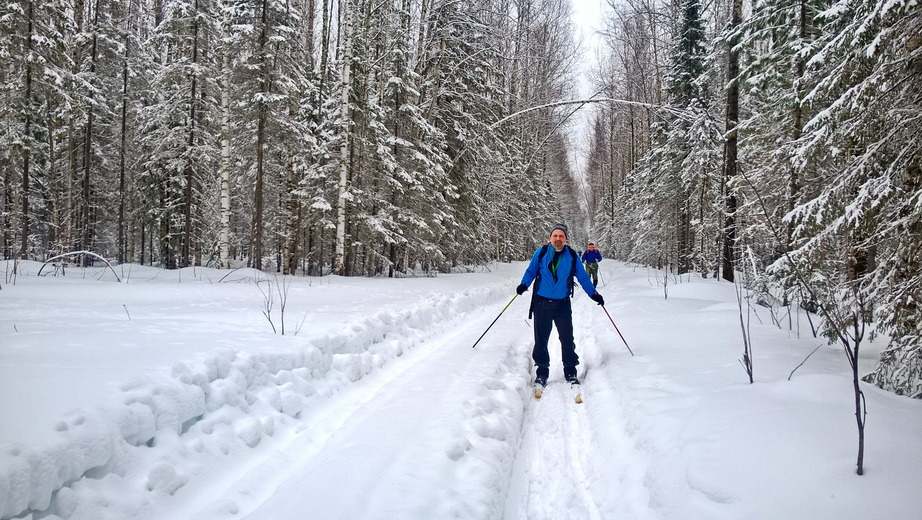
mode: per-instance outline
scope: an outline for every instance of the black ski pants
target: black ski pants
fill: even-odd
[[[535,345],[533,351],[533,359],[537,368],[537,376],[547,378],[549,374],[549,368],[550,360],[548,350],[548,342],[553,324],[556,326],[561,346],[562,360],[565,373],[575,373],[579,360],[575,350],[575,345],[573,333],[571,302],[570,298],[556,300],[544,298],[536,295],[533,308]]]

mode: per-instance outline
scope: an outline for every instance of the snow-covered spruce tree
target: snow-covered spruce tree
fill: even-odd
[[[335,17],[333,13],[336,2],[329,0],[317,0],[312,9],[308,8],[303,20],[306,69],[306,77],[299,115],[303,131],[302,142],[296,145],[300,152],[296,158],[299,179],[298,196],[302,212],[299,227],[300,240],[305,249],[297,255],[304,263],[309,274],[318,275],[328,272],[334,263],[334,239],[336,231],[336,205],[338,193],[340,145],[342,127],[341,85],[339,78],[341,69],[335,61],[333,49],[337,36],[334,31]]]
[[[117,158],[112,161],[118,181],[117,187],[112,200],[113,211],[117,214],[116,224],[116,258],[117,262],[137,261],[136,252],[139,248],[138,223],[134,215],[137,204],[135,177],[137,170],[139,151],[138,115],[140,91],[145,79],[140,66],[145,62],[141,47],[141,24],[143,4],[142,0],[124,0],[117,14],[113,13],[113,27],[117,33],[114,39],[117,45],[114,68],[119,69],[117,79],[117,94],[113,94],[113,137],[114,143],[113,148],[117,148]]]
[[[447,175],[451,162],[445,150],[447,146],[445,134],[425,118],[424,107],[420,104],[422,79],[417,73],[412,53],[412,15],[409,3],[403,0],[393,16],[391,57],[389,71],[381,93],[382,103],[386,113],[385,127],[390,128],[390,147],[406,181],[394,184],[393,199],[406,209],[396,215],[406,229],[411,230],[403,257],[409,260],[400,265],[401,250],[393,244],[389,246],[390,264],[408,268],[419,266],[427,271],[435,269],[446,271],[450,266],[443,247],[445,236],[452,236],[458,232],[453,203],[459,198],[457,187]]]
[[[917,304],[922,270],[915,254],[919,249],[919,162],[922,152],[918,141],[920,88],[917,82],[921,51],[912,41],[920,32],[920,7],[899,2],[886,4],[863,1],[847,1],[820,15],[825,29],[807,65],[812,88],[805,101],[824,108],[806,123],[797,154],[804,169],[815,171],[823,186],[817,197],[800,204],[787,216],[794,222],[794,250],[773,266],[773,273],[791,273],[809,291],[825,316],[824,332],[843,346],[852,367],[859,434],[858,473],[863,473],[864,400],[859,384],[859,349],[871,319],[877,322],[877,332],[891,333],[891,343],[881,366],[870,379],[910,394],[918,392],[919,314]],[[817,289],[817,280],[825,285]]]
[[[160,266],[167,268],[187,266],[201,259],[203,187],[214,185],[215,161],[218,156],[216,134],[212,118],[217,112],[216,90],[206,80],[217,75],[210,50],[218,33],[219,14],[213,1],[207,0],[184,0],[168,3],[162,13],[162,22],[153,30],[148,49],[148,65],[151,69],[149,104],[141,109],[143,156],[144,167],[138,177],[142,196],[142,217],[144,224],[157,238]]]
[[[9,218],[17,218],[18,226],[4,225],[4,250],[8,249],[15,228],[19,249],[31,250],[37,258],[52,252],[92,247],[106,254],[113,252],[115,228],[110,210],[114,172],[109,159],[117,150],[113,129],[113,112],[110,108],[116,74],[112,59],[118,47],[117,25],[124,17],[125,1],[101,1],[75,3],[64,1],[22,2],[12,6],[4,20],[3,52],[9,55],[9,60],[4,59],[4,84],[7,88],[4,103],[4,134],[12,141],[5,149],[7,170],[4,175],[6,190],[15,186],[17,193],[11,193],[3,199],[7,205],[16,203],[18,211],[6,212]]]
[[[715,139],[714,122],[701,105],[687,107],[680,119],[666,116],[658,143],[642,158],[633,172],[637,182],[630,185],[632,190],[637,190],[634,201],[624,201],[635,205],[636,217],[644,223],[638,229],[636,260],[681,274],[693,272],[705,275],[714,269],[716,254],[714,245],[720,237],[722,208],[719,173],[721,161],[720,141]]]
[[[284,137],[291,148],[286,147],[284,153],[289,154],[285,171],[284,190],[280,195],[281,221],[279,225],[281,260],[280,270],[286,274],[294,274],[299,266],[311,253],[310,232],[306,229],[311,226],[310,204],[311,200],[310,181],[322,166],[324,155],[320,110],[323,97],[321,91],[322,77],[316,67],[315,27],[317,23],[317,11],[313,2],[304,3],[301,22],[297,25],[297,34],[289,37],[298,40],[298,44],[289,46],[293,62],[300,63],[301,73],[296,76],[298,80],[292,84],[289,102],[290,132]]]
[[[801,137],[804,126],[811,115],[809,105],[804,102],[807,87],[806,64],[810,50],[820,28],[814,21],[827,0],[762,0],[755,3],[751,15],[737,28],[746,59],[740,77],[749,116],[740,121],[741,143],[745,175],[741,190],[757,190],[768,214],[763,216],[761,207],[748,208],[747,213],[761,216],[750,220],[753,224],[740,230],[741,239],[767,264],[792,247],[792,222],[782,222],[783,217],[798,204],[815,196],[820,183],[806,182],[792,155],[795,151],[794,141]],[[747,196],[749,202],[757,200],[755,196]]]
[[[654,206],[657,199],[656,187],[653,183],[656,172],[649,168],[642,174],[639,168],[642,159],[653,147],[652,127],[656,113],[644,107],[613,102],[606,105],[602,113],[604,124],[598,128],[606,134],[609,173],[600,179],[589,179],[590,186],[604,194],[597,216],[604,230],[599,239],[610,245],[614,257],[661,266],[668,260],[659,247],[660,243],[675,245],[671,237],[653,239],[663,231],[660,218],[651,219],[649,215],[664,213]],[[661,104],[664,96],[663,73],[667,68],[668,53],[661,47],[668,30],[655,21],[664,19],[673,20],[663,5],[634,5],[629,2],[606,20],[606,68],[601,71],[601,91],[609,98],[657,105]]]
[[[802,135],[804,126],[811,115],[810,106],[803,102],[809,79],[806,74],[806,62],[819,30],[815,17],[826,1],[765,0],[756,3],[750,15],[737,30],[744,59],[740,80],[746,113],[740,121],[742,181],[737,185],[742,196],[739,213],[745,216],[739,228],[739,238],[752,262],[760,266],[770,264],[791,249],[793,224],[783,219],[797,204],[816,195],[822,183],[807,181],[808,174],[796,166],[794,142]],[[770,305],[777,301],[787,306],[802,299],[803,289],[780,286],[762,269],[757,269],[747,280],[748,290],[759,292],[759,298]]]
[[[0,211],[0,244],[4,258],[28,258],[30,253],[29,235],[31,214],[29,203],[32,190],[31,170],[35,145],[33,137],[34,120],[37,115],[33,84],[35,75],[41,72],[36,65],[36,20],[37,16],[35,2],[27,1],[9,7],[8,15],[0,17],[0,58],[4,64],[0,73],[0,86],[3,100],[0,116],[3,148],[0,152],[0,171],[3,177],[3,193]]]
[[[117,222],[111,211],[117,172],[109,160],[117,156],[118,142],[114,137],[115,112],[111,110],[118,93],[118,81],[120,69],[116,67],[119,43],[117,21],[112,17],[123,10],[123,2],[116,0],[94,0],[74,5],[73,15],[76,32],[72,46],[65,45],[72,51],[74,76],[73,103],[69,108],[74,126],[69,145],[75,153],[76,174],[80,181],[80,201],[77,207],[77,228],[79,249],[99,251],[106,255],[115,253],[116,231],[112,224]]]
[[[640,165],[636,173],[646,180],[642,184],[649,189],[649,202],[641,208],[647,222],[655,229],[656,236],[646,236],[661,248],[652,260],[681,274],[691,271],[706,273],[709,269],[713,241],[717,238],[715,224],[720,182],[714,174],[719,168],[720,157],[711,121],[706,110],[708,101],[704,91],[706,49],[704,28],[699,1],[685,0],[681,5],[679,21],[675,30],[669,72],[665,78],[666,100],[672,110],[662,110],[654,127],[657,143]]]
[[[845,247],[839,250],[839,258],[847,261],[846,279],[851,285],[856,312],[872,310],[878,332],[890,334],[890,342],[874,372],[866,380],[901,394],[922,398],[922,323],[919,302],[922,297],[922,209],[922,142],[918,137],[922,131],[922,88],[918,80],[922,71],[922,8],[915,2],[880,3],[867,0],[843,2],[840,9],[828,11],[822,19],[834,29],[811,62],[819,79],[808,100],[830,107],[808,122],[801,148],[808,163],[825,166],[835,178],[820,195],[793,213],[798,222],[810,219],[824,223],[823,233],[845,237]]]
[[[501,41],[497,36],[499,24],[505,21],[505,16],[490,9],[491,1],[466,2],[434,1],[428,11],[416,68],[421,81],[418,104],[428,126],[426,142],[441,148],[445,156],[445,166],[448,182],[453,187],[454,195],[445,198],[449,232],[438,238],[437,246],[445,257],[446,268],[472,263],[484,262],[494,257],[495,249],[484,244],[483,237],[495,236],[511,237],[500,221],[489,218],[510,201],[510,192],[505,184],[509,180],[510,156],[503,146],[501,133],[489,125],[504,113],[502,103]]]
[[[346,270],[355,274],[377,275],[386,272],[391,276],[420,267],[427,270],[443,266],[444,259],[438,246],[438,238],[449,232],[445,225],[451,221],[445,196],[452,197],[454,188],[448,181],[444,167],[448,159],[438,146],[431,146],[430,138],[439,136],[423,117],[418,90],[419,79],[410,62],[410,14],[403,2],[376,4],[364,21],[357,29],[352,74],[356,103],[351,188],[356,197],[351,205],[350,220],[351,237],[356,249],[349,255],[355,262]]]
[[[276,0],[239,0],[234,6],[231,36],[236,48],[234,67],[234,126],[238,128],[233,147],[241,156],[239,167],[243,185],[252,187],[249,209],[249,265],[262,270],[266,258],[276,257],[276,265],[284,243],[284,224],[278,196],[286,191],[283,186],[294,163],[293,154],[299,154],[303,134],[300,127],[292,125],[293,113],[297,111],[306,76],[306,60],[298,60],[299,53],[294,50],[302,45],[302,15],[299,5]]]
[[[336,92],[331,88],[334,83],[329,80],[330,74],[324,74],[322,65],[317,71],[315,79],[317,86],[315,90],[306,92],[306,96],[302,99],[302,113],[307,119],[307,129],[311,138],[299,159],[302,172],[300,190],[305,216],[302,222],[305,250],[303,256],[309,274],[318,275],[325,273],[324,269],[333,265],[333,237],[336,228],[334,202],[336,198],[337,162],[333,159],[336,155],[337,118],[329,117],[330,113],[339,106],[334,99]]]
[[[54,109],[57,105],[52,98],[61,93],[65,85],[55,82],[54,77],[66,81],[70,74],[69,55],[57,48],[56,43],[65,40],[62,31],[73,30],[63,4],[39,5],[32,0],[9,5],[0,19],[0,59],[4,64],[0,73],[0,141],[3,145],[0,151],[0,173],[3,179],[2,202],[0,206],[0,249],[4,258],[30,258],[43,252],[50,244],[33,243],[32,236],[48,236],[48,231],[55,225],[53,212],[56,208],[50,191],[54,185],[53,170]]]

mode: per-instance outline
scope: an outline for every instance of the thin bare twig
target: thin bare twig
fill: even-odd
[[[810,354],[808,354],[806,358],[792,370],[790,374],[789,373],[788,381],[790,381],[795,371],[806,363],[806,362],[818,349],[822,347],[822,344],[821,344],[814,349],[812,350]]]

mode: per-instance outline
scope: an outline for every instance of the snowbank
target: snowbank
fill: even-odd
[[[272,436],[279,421],[298,417],[302,411],[373,372],[463,316],[469,311],[507,295],[509,287],[494,285],[454,293],[414,294],[415,302],[405,308],[380,310],[355,321],[335,323],[339,330],[314,335],[308,339],[270,334],[264,322],[255,321],[263,330],[247,335],[263,344],[251,352],[248,346],[212,349],[206,335],[194,335],[170,349],[175,354],[178,349],[202,360],[175,362],[169,374],[161,377],[142,376],[117,384],[118,398],[103,409],[70,411],[54,423],[53,433],[40,435],[41,441],[35,445],[24,439],[0,444],[0,519],[12,518],[28,511],[49,512],[66,518],[74,515],[72,493],[63,490],[85,480],[139,478],[133,473],[151,448],[165,445],[226,453],[257,446],[266,436]],[[39,264],[23,263],[15,285],[7,284],[2,293],[9,312],[42,291],[54,291],[61,285],[73,285],[72,280],[29,277]],[[172,495],[186,483],[187,478],[169,462],[155,462],[144,476],[147,490]],[[138,300],[124,305],[129,310],[141,307],[150,283],[168,283],[163,273],[133,266],[134,273],[121,296]],[[103,271],[71,269],[69,277],[81,272],[78,292],[95,293],[100,284],[111,285]],[[4,350],[30,348],[29,342],[9,342],[24,325],[3,321]],[[185,283],[212,284],[229,273],[202,270],[194,279],[186,271]],[[254,283],[260,274],[242,270],[224,283]],[[74,313],[72,319],[89,322],[101,318],[92,309]],[[3,422],[29,422],[28,415],[4,418]],[[30,391],[24,385],[4,393],[5,397]],[[165,322],[158,322],[157,327],[169,327],[173,316]],[[14,366],[4,363],[3,372],[16,370]],[[125,314],[114,313],[114,319],[125,321]],[[33,312],[35,308],[23,311],[16,319]],[[63,305],[83,305],[77,302],[59,302]],[[36,320],[59,318],[44,315]],[[151,277],[139,282],[142,273]],[[25,328],[41,327],[30,322]],[[69,325],[58,323],[66,332]]]

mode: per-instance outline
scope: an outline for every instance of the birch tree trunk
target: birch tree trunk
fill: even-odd
[[[333,272],[340,275],[344,275],[346,212],[346,205],[348,197],[349,150],[351,127],[349,102],[350,98],[350,82],[352,51],[352,20],[350,0],[342,0],[341,6],[343,21],[343,29],[340,41],[342,61],[341,82],[341,128],[339,178],[337,202],[337,214]]]
[[[231,155],[230,148],[230,79],[231,75],[229,51],[226,47],[222,52],[221,107],[221,154],[219,166],[220,188],[220,218],[219,241],[219,260],[221,268],[229,268],[230,228],[230,159]],[[226,41],[229,36],[229,21],[228,16],[225,12],[224,18],[222,39]]]

